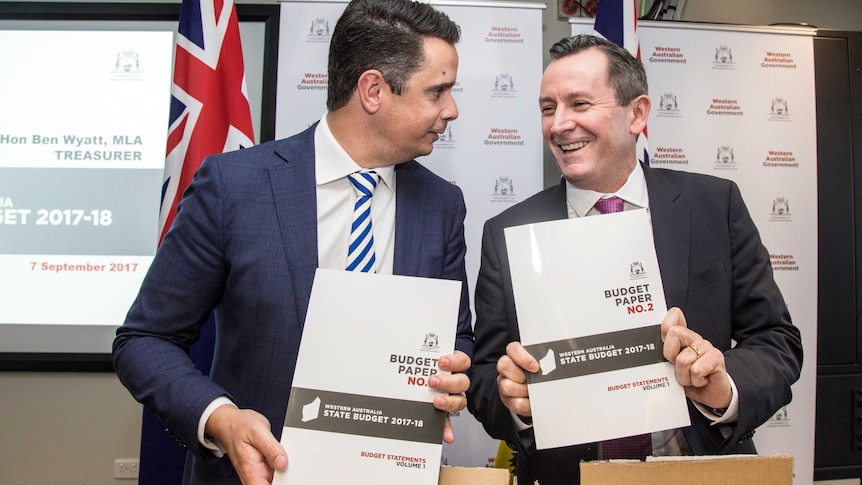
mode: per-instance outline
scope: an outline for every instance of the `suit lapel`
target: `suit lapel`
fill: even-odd
[[[560,220],[568,218],[568,203],[566,200],[566,183],[565,179],[561,178],[558,184],[548,191],[546,197],[537,202],[539,205],[534,213],[539,217],[538,221],[551,220]]]
[[[690,246],[690,208],[681,198],[680,190],[659,171],[644,167],[646,181],[650,203],[650,213],[657,256],[662,278],[667,306],[674,306],[685,307],[688,282]]]
[[[314,162],[313,127],[276,148],[276,154],[284,159],[284,163],[276,164],[269,169],[270,180],[276,212],[287,264],[288,276],[293,288],[298,321],[304,323],[315,272],[318,265],[316,189]]]

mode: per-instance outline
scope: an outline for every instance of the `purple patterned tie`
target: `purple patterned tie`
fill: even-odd
[[[593,206],[602,214],[612,213],[619,212],[623,211],[624,207],[624,201],[620,198],[615,196],[608,198],[600,198]]]
[[[602,459],[606,460],[617,459],[638,459],[642,461],[648,456],[652,454],[651,434],[648,433],[640,435],[605,441],[601,443]]]
[[[643,460],[652,453],[651,433],[605,441],[601,443],[602,453],[602,458],[606,460],[617,459],[636,459]],[[602,214],[621,212],[624,208],[624,200],[618,197],[611,197],[609,198],[601,198],[595,203],[594,207]]]

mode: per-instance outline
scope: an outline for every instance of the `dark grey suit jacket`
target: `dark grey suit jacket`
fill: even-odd
[[[734,182],[708,176],[644,167],[654,238],[668,308],[680,307],[690,328],[724,352],[727,368],[738,387],[740,408],[737,422],[713,427],[689,402],[692,425],[682,430],[695,454],[755,453],[751,438],[755,429],[791,400],[791,384],[799,378],[802,360],[800,332],[793,326],[784,300],[774,281],[770,260]],[[501,403],[496,383],[496,363],[509,342],[520,340],[504,233],[506,227],[567,218],[564,181],[557,185],[537,194],[486,222],[483,235],[481,265],[476,288],[475,355],[470,373],[471,387],[468,393],[468,407],[492,437],[505,440],[519,450],[517,465],[519,483],[579,484],[578,462],[596,458],[596,444],[535,451],[530,430],[517,433],[510,411]]]
[[[239,407],[254,409],[268,418],[277,439],[281,433],[318,256],[316,223],[317,218],[313,136],[315,125],[293,137],[205,159],[185,194],[176,219],[159,249],[123,326],[118,329],[112,357],[119,378],[137,400],[149,407],[192,453],[191,482],[207,484],[240,483],[227,457],[217,459],[197,442],[198,421],[205,407],[221,394],[230,397]],[[393,272],[397,274],[462,281],[462,290],[456,348],[472,355],[472,335],[465,266],[464,221],[466,210],[461,190],[413,161],[396,166],[396,235]],[[199,338],[201,326],[215,310],[217,335],[211,378],[200,375],[187,355],[188,347]]]

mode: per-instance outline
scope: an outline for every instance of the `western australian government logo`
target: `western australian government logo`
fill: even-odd
[[[515,87],[513,76],[509,73],[504,72],[498,74],[495,79],[494,85],[492,93],[492,97],[497,98],[516,98],[517,94]]]
[[[796,69],[797,67],[796,63],[791,53],[787,52],[768,50],[765,54],[761,63],[761,68],[778,69]]]
[[[770,254],[770,261],[774,272],[775,271],[799,271],[799,266],[793,254]]]
[[[421,346],[421,350],[425,351],[434,352],[439,352],[439,338],[437,333],[430,332],[426,334],[423,343]]]
[[[723,144],[717,147],[714,168],[720,170],[736,170],[737,168],[733,147],[729,145]]]
[[[484,39],[485,43],[512,44],[524,44],[525,40],[517,27],[491,26],[490,30],[486,35]]]
[[[713,61],[713,69],[731,70],[735,70],[735,66],[732,51],[730,47],[726,45],[720,45],[715,48],[715,53]]]
[[[492,198],[492,202],[515,202],[514,181],[508,176],[504,175],[499,177],[495,180]]]
[[[324,72],[306,72],[302,74],[302,78],[298,82],[296,88],[299,91],[326,91],[328,88],[328,74]]]
[[[656,46],[654,49],[652,54],[647,58],[650,63],[665,63],[686,64],[687,62],[685,55],[681,48],[677,47],[663,46]]]
[[[451,149],[455,148],[455,140],[452,133],[452,126],[447,124],[445,131],[439,135],[437,140],[434,144],[435,149]]]
[[[634,280],[646,278],[647,276],[646,272],[643,266],[643,263],[639,261],[631,261],[629,271],[630,271],[629,278],[630,280]]]
[[[143,73],[141,68],[140,55],[134,49],[124,49],[118,52],[113,64],[112,78],[120,80],[137,80],[141,78]]]
[[[659,96],[658,110],[656,112],[656,117],[669,118],[680,118],[681,116],[677,95],[671,92],[665,92]]]
[[[310,25],[306,40],[306,42],[318,43],[323,42],[329,43],[331,39],[330,21],[323,17],[315,17],[310,20]]]
[[[657,165],[665,164],[668,165],[688,165],[689,162],[683,149],[676,147],[668,147],[658,146],[652,154],[650,158],[650,163]]]
[[[523,138],[520,134],[518,128],[502,128],[492,127],[483,143],[484,145],[489,146],[509,147],[514,146],[524,146],[525,142]]]
[[[767,423],[767,428],[784,428],[792,426],[792,424],[788,412],[788,406],[785,405],[777,412],[771,417]]]
[[[788,198],[780,196],[773,199],[769,220],[776,222],[792,222],[792,218]]]
[[[799,168],[799,163],[796,157],[792,151],[784,150],[768,150],[765,159],[761,164],[765,167]]]
[[[729,98],[723,98],[713,97],[705,113],[709,116],[744,116],[744,110],[737,99]]]
[[[790,121],[790,112],[787,99],[782,97],[774,97],[771,101],[769,116],[769,121]]]

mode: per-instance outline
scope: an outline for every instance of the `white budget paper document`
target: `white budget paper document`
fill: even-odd
[[[522,345],[540,362],[541,371],[527,375],[537,449],[544,449],[599,441],[686,426],[690,424],[684,392],[674,376],[673,366],[663,358],[659,324],[667,311],[655,250],[649,216],[646,210],[635,210],[605,215],[539,223],[507,228],[505,233]]]
[[[428,387],[428,378],[439,372],[438,357],[453,353],[460,302],[461,283],[456,281],[318,269],[312,290],[281,441],[288,454],[287,472],[275,474],[274,485],[317,485],[355,483],[437,485],[439,474],[445,413],[434,408],[432,402],[437,393]]]

